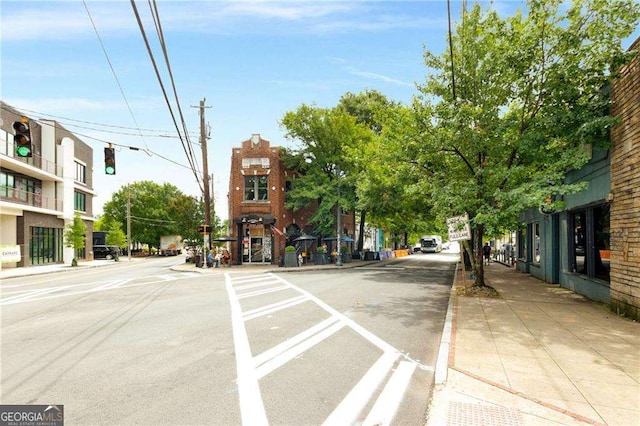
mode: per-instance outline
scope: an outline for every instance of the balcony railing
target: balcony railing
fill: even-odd
[[[63,202],[60,200],[40,194],[29,192],[6,186],[0,186],[0,199],[1,201],[25,205],[46,209],[58,211],[63,211]]]
[[[44,158],[40,155],[34,153],[32,157],[20,157],[15,155],[14,142],[5,141],[4,143],[0,143],[0,154],[7,156],[16,160],[40,169],[48,173],[54,174],[55,176],[62,177],[63,175],[63,166],[55,163]]]

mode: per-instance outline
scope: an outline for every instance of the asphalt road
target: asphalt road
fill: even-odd
[[[0,307],[2,356],[0,402],[4,404],[64,404],[66,424],[168,424],[282,424],[286,425],[372,423],[393,419],[394,424],[423,424],[456,258],[437,255],[415,255],[365,268],[273,274],[205,274],[172,272],[168,267],[180,259],[160,258],[81,271],[7,280],[2,285]]]

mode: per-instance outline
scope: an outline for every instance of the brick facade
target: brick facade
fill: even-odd
[[[271,146],[270,142],[255,133],[250,139],[242,142],[240,146],[232,149],[229,191],[229,218],[231,235],[235,238],[231,248],[233,263],[242,263],[248,260],[249,244],[252,238],[262,238],[264,248],[270,252],[264,252],[264,257],[253,261],[279,264],[280,259],[284,254],[285,245],[301,233],[311,234],[314,226],[309,221],[316,206],[312,205],[294,212],[285,207],[287,181],[294,178],[294,173],[285,169],[280,158],[281,147]],[[354,214],[348,214],[341,217],[342,226],[352,237],[354,233]],[[310,252],[315,249],[316,243],[311,241],[308,247]],[[255,185],[256,190],[252,192],[247,186]],[[254,177],[252,183],[250,177]]]
[[[637,319],[640,315],[640,104],[640,56],[636,56],[632,62],[621,69],[620,78],[612,85],[612,114],[621,120],[611,131],[612,148],[611,157],[611,185],[613,200],[611,206],[611,305],[614,310]],[[640,37],[633,44],[630,50],[640,51]]]

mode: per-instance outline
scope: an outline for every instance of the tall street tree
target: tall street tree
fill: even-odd
[[[336,209],[338,205],[348,211],[356,209],[356,202],[354,164],[347,152],[358,144],[367,144],[371,138],[371,132],[363,125],[356,123],[356,119],[341,108],[319,108],[314,106],[302,105],[296,110],[286,113],[281,122],[286,137],[299,145],[295,148],[285,149],[283,156],[283,161],[286,167],[297,172],[292,182],[292,188],[287,194],[286,206],[295,210],[317,203],[317,208],[309,221],[314,225],[314,232],[326,236],[335,235]]]
[[[104,205],[104,215],[106,221],[117,221],[125,230],[127,218],[127,200],[130,200],[131,237],[133,242],[139,242],[153,246],[158,246],[161,235],[180,235],[185,239],[201,239],[196,230],[198,225],[203,223],[203,208],[202,203],[194,197],[186,196],[176,186],[166,183],[161,185],[150,181],[141,181],[123,187],[113,195],[111,200]]]
[[[536,207],[555,196],[580,191],[584,185],[566,185],[563,180],[567,170],[580,168],[588,159],[583,148],[587,144],[604,144],[614,120],[608,115],[606,89],[616,70],[627,58],[620,41],[629,36],[638,24],[640,6],[634,0],[576,0],[569,4],[555,0],[529,0],[526,13],[504,18],[495,9],[484,10],[478,3],[464,13],[450,38],[449,48],[440,57],[425,51],[425,63],[430,72],[420,90],[422,97],[415,105],[417,124],[421,130],[420,138],[413,141],[422,163],[430,165],[429,192],[436,209],[450,215],[469,214],[474,232],[474,266],[476,287],[485,285],[481,249],[484,237],[515,226],[518,213],[527,207]]]

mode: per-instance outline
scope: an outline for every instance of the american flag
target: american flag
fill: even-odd
[[[276,227],[272,225],[271,224],[271,228],[273,232],[281,236],[282,236],[286,235]]]

